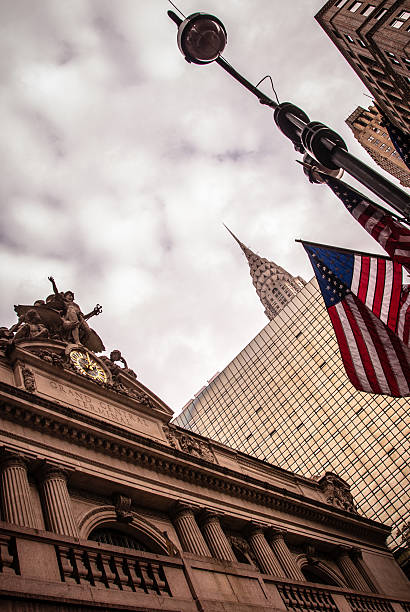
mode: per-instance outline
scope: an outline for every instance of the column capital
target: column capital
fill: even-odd
[[[341,544],[336,547],[336,552],[337,556],[350,556],[351,553],[353,549],[353,547],[346,545]]]
[[[286,535],[287,531],[284,529],[273,526],[270,526],[267,531],[267,536],[269,540],[270,541],[274,541],[280,539],[284,539]]]
[[[36,474],[41,481],[49,480],[59,478],[63,478],[67,483],[70,473],[73,471],[64,467],[46,462],[43,462],[36,471]]]
[[[181,516],[186,515],[194,515],[198,508],[188,503],[178,500],[172,507],[170,511],[171,517],[175,519]]]
[[[246,535],[250,536],[255,535],[259,533],[263,535],[266,528],[266,526],[260,523],[250,520],[247,524],[244,531],[245,531]]]
[[[351,547],[349,551],[350,556],[355,560],[363,558],[362,551],[359,547]]]
[[[18,453],[6,452],[0,456],[0,468],[12,467],[13,466],[20,467],[24,467],[26,470],[28,466],[28,459]]]
[[[220,519],[222,518],[223,514],[217,512],[210,509],[202,509],[198,515],[198,521],[201,526],[214,522],[220,523]]]

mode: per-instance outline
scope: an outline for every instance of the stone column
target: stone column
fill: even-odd
[[[339,554],[337,558],[337,563],[350,587],[359,591],[369,592],[371,589],[353,562],[349,555],[350,549],[341,545],[338,549]]]
[[[248,533],[248,540],[257,560],[258,563],[261,569],[264,573],[279,577],[286,577],[284,572],[266,539],[262,527],[261,527],[251,522],[247,529]]]
[[[38,473],[42,496],[43,508],[47,529],[56,533],[69,536],[78,537],[78,528],[73,515],[70,498],[67,486],[67,475],[65,471],[58,467],[47,465]]]
[[[1,499],[4,521],[27,527],[37,527],[33,508],[32,504],[30,488],[28,480],[26,463],[23,458],[17,455],[7,455],[1,462]]]
[[[178,503],[173,511],[173,522],[177,532],[182,548],[186,552],[190,552],[198,555],[211,557],[212,556],[200,530],[196,521],[192,507],[186,504]]]
[[[206,510],[201,513],[199,520],[206,541],[213,557],[224,560],[237,562],[237,560],[229,542],[221,526],[218,514],[207,510]]]
[[[361,548],[352,548],[351,551],[351,555],[350,555],[359,571],[363,576],[365,580],[368,583],[370,592],[382,592],[378,583],[371,571],[368,567],[363,558]]]
[[[277,529],[271,529],[269,532],[268,539],[271,546],[285,573],[286,577],[299,581],[306,581],[306,580],[301,570],[297,564],[291,552],[290,552],[284,539],[285,531]]]

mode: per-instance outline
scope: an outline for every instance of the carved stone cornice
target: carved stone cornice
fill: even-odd
[[[7,401],[0,401],[0,415],[15,422],[22,423],[26,426],[101,452],[147,468],[212,490],[220,492],[287,513],[302,517],[352,533],[369,537],[382,544],[389,533],[389,528],[370,519],[359,517],[341,509],[331,508],[325,503],[279,487],[246,474],[218,465],[192,455],[187,463],[187,454],[158,441],[127,431],[121,427],[101,421],[88,415],[80,414],[74,409],[56,403],[5,383],[0,383],[0,389],[13,396],[33,405],[14,402],[12,397]],[[40,415],[37,406],[52,410],[54,415]],[[80,424],[89,424],[100,431],[87,432]],[[120,436],[122,440],[113,440],[113,436]],[[134,448],[137,443],[141,448]]]
[[[215,457],[210,444],[204,440],[198,439],[190,433],[177,430],[169,426],[163,426],[163,430],[171,447],[178,449],[192,456],[198,457],[206,461],[213,463],[215,462]]]

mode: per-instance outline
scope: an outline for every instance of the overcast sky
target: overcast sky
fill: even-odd
[[[119,348],[140,379],[176,411],[257,334],[267,321],[250,279],[246,258],[222,225],[226,223],[248,247],[308,281],[313,274],[301,245],[294,242],[295,237],[378,253],[377,245],[351,217],[326,186],[311,185],[294,159],[301,158],[273,124],[272,113],[216,65],[196,66],[186,63],[176,46],[176,28],[165,13],[171,6],[164,0],[2,0],[0,9],[1,201],[1,326],[15,323],[13,304],[30,304],[52,292],[47,277],[53,275],[60,290],[72,289],[84,313],[100,302],[104,312],[91,322],[108,349]],[[270,73],[281,101],[290,100],[303,108],[311,118],[328,124],[344,136],[351,151],[372,166],[372,160],[355,142],[343,120],[359,105],[368,106],[367,90],[313,18],[325,0],[224,0],[182,0],[177,4],[186,15],[199,10],[218,14],[228,30],[228,45],[223,56],[255,83]],[[272,96],[267,80],[262,87]]]

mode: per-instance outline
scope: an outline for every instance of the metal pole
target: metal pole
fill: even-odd
[[[301,109],[290,103],[284,103],[278,104],[253,85],[226,61],[223,57],[219,56],[215,61],[228,73],[249,91],[259,99],[260,103],[267,105],[275,110],[274,117],[276,123],[279,128],[287,137],[291,139],[296,149],[302,153],[306,150],[310,153],[324,166],[330,169],[342,168],[361,183],[395,209],[405,216],[408,221],[410,217],[410,199],[406,193],[347,151],[347,146],[339,135],[329,128],[317,122],[310,122],[309,118]],[[172,11],[168,11],[169,17],[179,26],[183,21]]]

